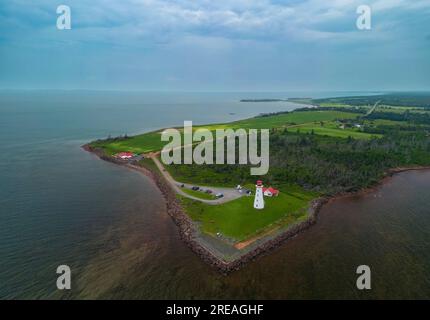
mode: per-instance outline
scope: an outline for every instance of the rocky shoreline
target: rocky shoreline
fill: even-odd
[[[81,147],[87,151],[97,155],[100,159],[124,166],[141,172],[150,178],[155,183],[165,199],[167,208],[167,212],[179,229],[180,238],[186,243],[188,247],[204,261],[215,268],[222,273],[225,274],[238,270],[248,263],[280,246],[286,241],[294,237],[316,223],[318,213],[323,204],[327,202],[328,198],[321,198],[312,201],[309,209],[309,214],[307,219],[290,227],[272,239],[265,241],[239,257],[231,261],[226,261],[218,257],[199,242],[196,236],[198,232],[193,222],[184,211],[175,193],[161,175],[143,167],[125,163],[121,161],[106,155],[102,150],[93,148],[87,144]]]
[[[308,216],[306,220],[296,224],[274,237],[259,244],[254,248],[235,259],[231,261],[226,261],[218,257],[207,248],[200,243],[197,238],[198,231],[194,223],[184,211],[179,202],[174,191],[164,179],[161,175],[141,166],[125,163],[107,155],[102,150],[93,148],[85,144],[82,148],[87,151],[93,153],[103,160],[118,164],[143,173],[153,181],[161,192],[166,201],[167,211],[169,215],[177,226],[178,226],[180,237],[194,253],[201,257],[205,262],[214,267],[223,274],[227,274],[240,269],[248,263],[266,254],[280,246],[290,239],[309,228],[316,223],[318,214],[322,206],[327,203],[343,197],[358,195],[370,192],[397,173],[414,170],[430,169],[430,167],[401,167],[388,170],[382,180],[374,186],[356,191],[350,192],[343,192],[330,197],[324,197],[313,200],[308,210]]]
[[[168,213],[178,227],[181,239],[189,246],[191,250],[199,256],[207,263],[214,267],[222,273],[226,274],[238,270],[248,263],[276,248],[284,242],[302,232],[315,223],[318,211],[326,200],[322,201],[322,199],[314,200],[311,206],[308,218],[304,221],[293,226],[275,238],[264,242],[255,248],[232,261],[227,262],[215,255],[198,241],[196,235],[198,231],[192,221],[182,208],[174,192],[159,174],[155,174],[151,172],[151,176],[162,193],[166,200],[167,210]]]

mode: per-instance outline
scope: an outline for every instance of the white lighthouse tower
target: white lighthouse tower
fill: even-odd
[[[263,184],[261,180],[258,180],[256,186],[256,190],[254,202],[254,208],[257,209],[263,209],[264,207],[263,187]]]

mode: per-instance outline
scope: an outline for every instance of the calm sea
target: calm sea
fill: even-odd
[[[241,98],[282,98],[296,96],[334,96],[340,93],[135,93],[76,91],[63,92],[37,91],[2,91],[0,95],[0,240],[0,298],[309,298],[430,298],[430,211],[427,203],[430,198],[430,172],[402,173],[372,194],[335,201],[325,207],[316,226],[265,257],[228,276],[220,275],[202,262],[179,239],[177,230],[166,213],[162,197],[152,182],[142,175],[99,160],[79,147],[87,141],[109,135],[132,134],[181,124],[185,119],[200,123],[232,121],[266,112],[291,110],[298,106],[290,103],[239,103]],[[355,289],[355,267],[360,264],[368,264],[372,269],[373,290],[361,293]],[[72,268],[72,290],[67,293],[56,290],[56,267],[63,263]]]

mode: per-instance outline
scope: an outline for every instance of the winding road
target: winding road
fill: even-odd
[[[225,188],[213,187],[199,186],[200,188],[212,190],[213,194],[223,193],[224,197],[217,199],[213,200],[209,200],[196,197],[184,192],[180,186],[184,184],[184,188],[192,189],[190,188],[197,185],[192,185],[176,181],[164,167],[155,154],[148,155],[154,162],[161,173],[165,179],[172,187],[174,191],[182,196],[208,204],[213,205],[217,205],[231,201],[239,198],[245,195],[233,188]]]

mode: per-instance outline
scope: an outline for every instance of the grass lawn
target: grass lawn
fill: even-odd
[[[404,113],[405,111],[416,112],[425,112],[425,109],[418,108],[414,107],[402,106],[381,105],[380,104],[377,108],[377,111],[381,112],[385,112]]]
[[[216,199],[215,195],[206,193],[206,192],[199,191],[195,191],[184,187],[185,188],[181,188],[182,191],[192,196],[202,199],[208,200],[212,200]]]
[[[295,223],[301,221],[307,217],[307,210],[310,201],[317,196],[315,194],[303,191],[299,193],[297,188],[291,193],[281,191],[278,197],[269,198],[265,196],[265,208],[262,210],[257,210],[253,208],[254,196],[243,197],[224,204],[213,206],[182,197],[180,197],[181,202],[185,209],[192,219],[201,223],[201,230],[204,232],[214,236],[219,232],[223,235],[238,241],[242,241],[276,226],[284,227]]]
[[[127,139],[115,141],[93,141],[90,146],[103,148],[110,155],[125,151],[132,152],[138,154],[151,152],[157,150],[161,150],[165,143],[161,141],[161,131],[157,132],[152,132],[127,138]]]
[[[195,130],[201,128],[206,128],[212,131],[216,129],[225,129],[229,128],[236,129],[240,128],[249,129],[264,129],[279,128],[294,124],[301,124],[313,122],[328,121],[338,119],[351,119],[357,117],[357,114],[339,111],[300,111],[270,116],[252,118],[229,123],[198,126],[193,127]],[[166,143],[161,141],[161,130],[147,133],[120,140],[96,141],[92,142],[91,146],[104,149],[110,155],[121,152],[126,151],[132,152],[138,154],[151,152],[161,150]]]

